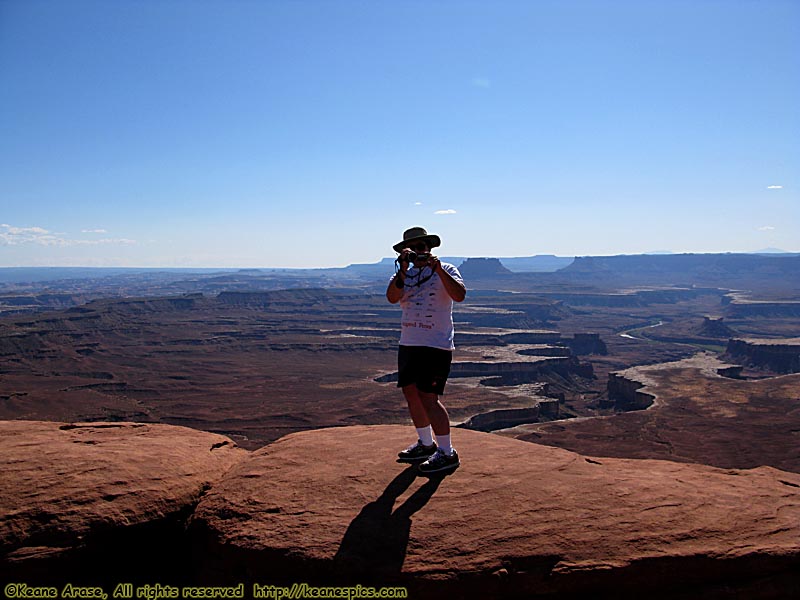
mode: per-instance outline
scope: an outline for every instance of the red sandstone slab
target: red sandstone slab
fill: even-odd
[[[707,590],[720,585],[740,590],[767,582],[782,591],[800,567],[800,475],[765,467],[749,470],[729,470],[657,460],[591,459],[569,451],[466,430],[453,433],[464,464],[444,480],[417,478],[413,469],[394,462],[395,451],[410,441],[410,426],[360,426],[295,433],[263,448],[235,466],[201,501],[190,523],[206,560],[205,571],[212,580],[356,582],[402,582],[424,595],[437,590],[464,596],[487,594],[611,593]]]
[[[65,423],[30,421],[0,421],[0,571],[11,568],[19,578],[22,567],[29,571],[32,563],[59,557],[92,544],[94,535],[108,535],[139,525],[156,523],[191,509],[208,487],[247,453],[225,436],[169,425],[129,423]],[[156,538],[151,542],[156,545],[161,542]]]

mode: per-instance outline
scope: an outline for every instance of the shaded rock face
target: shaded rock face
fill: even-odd
[[[593,333],[575,333],[572,339],[567,339],[565,342],[574,354],[579,355],[589,355],[593,354],[604,355],[608,355],[608,350],[605,342],[601,339],[599,334]]]
[[[737,380],[728,378],[739,369],[704,354],[681,361],[632,368],[616,373],[632,393],[653,397],[653,405],[646,410],[639,410],[586,420],[580,419],[533,425],[519,439],[556,446],[586,455],[626,458],[650,458],[707,464],[723,468],[750,468],[766,465],[800,474],[800,446],[797,441],[800,428],[800,373],[756,380]]]
[[[697,331],[698,335],[713,338],[727,338],[731,337],[735,334],[734,330],[724,323],[724,318],[715,318],[706,316]]]
[[[149,582],[159,573],[171,579],[186,571],[188,552],[181,536],[185,521],[205,490],[246,453],[227,437],[175,426],[131,423],[86,423],[68,424],[32,421],[1,421],[0,426],[0,471],[3,483],[0,487],[0,580],[38,582],[101,582],[105,577],[112,584],[117,573],[124,573],[126,578],[140,576]]]
[[[39,335],[34,334],[15,334],[17,335],[4,336],[0,337],[0,356],[25,356],[34,355],[40,352],[44,345]]]
[[[241,306],[258,306],[263,307],[277,305],[296,305],[301,306],[312,305],[330,300],[331,293],[322,289],[312,288],[314,289],[295,289],[272,291],[224,291],[219,293],[216,298],[219,303]]]
[[[800,372],[800,339],[751,340],[745,339],[730,339],[726,349],[726,355],[729,359],[742,361],[749,366],[768,369],[780,373],[795,373]]]
[[[497,384],[512,385],[537,381],[542,375],[555,374],[568,379],[573,376],[588,378],[594,378],[592,363],[582,363],[574,356],[546,356],[537,361],[531,360],[522,360],[523,356],[536,355],[536,353],[522,350],[520,354],[520,360],[510,361],[495,360],[491,361],[454,361],[451,366],[450,375],[451,379],[466,377],[496,377]],[[397,381],[398,373],[394,372],[374,378],[376,382],[384,383]]]
[[[726,308],[726,314],[731,317],[736,318],[767,317],[776,317],[789,318],[800,317],[800,302],[794,301],[774,302],[760,301],[756,302],[738,301],[731,301]]]
[[[698,285],[720,285],[726,287],[735,287],[740,283],[745,288],[759,282],[768,282],[777,276],[784,279],[795,289],[798,281],[797,275],[800,270],[800,256],[776,257],[742,254],[677,254],[673,255],[642,255],[591,257],[578,257],[572,264],[557,273],[562,277],[602,280],[635,281],[640,285],[646,283],[656,285],[666,280]]]
[[[590,364],[581,365],[576,358],[569,357],[544,357],[538,361],[527,361],[521,360],[517,362],[505,361],[456,361],[451,366],[451,378],[491,375],[509,376],[518,375],[523,379],[535,379],[536,375],[547,372],[555,372],[567,376],[572,372],[578,372],[582,374],[591,368]]]
[[[538,420],[540,413],[540,404],[537,403],[530,407],[507,409],[499,409],[475,415],[460,425],[459,427],[469,429],[481,431],[491,431],[515,426],[524,423],[534,422]],[[557,413],[558,400],[552,400],[550,404],[555,404]]]
[[[463,464],[450,477],[417,478],[415,468],[394,462],[394,451],[409,443],[414,429],[401,426],[362,426],[295,433],[261,449],[233,467],[200,502],[189,524],[201,572],[210,582],[304,582],[409,586],[410,597],[576,597],[712,597],[718,592],[779,596],[800,583],[800,475],[765,467],[744,471],[662,461],[589,458],[564,450],[466,430],[455,430],[453,438]]]
[[[561,334],[557,332],[547,332],[528,331],[526,332],[519,332],[501,335],[500,338],[503,343],[516,344],[555,344],[561,342]]]
[[[651,406],[654,400],[654,395],[639,391],[645,384],[628,375],[621,373],[610,373],[607,385],[608,395],[609,401],[613,402],[616,408],[623,411],[645,409]]]
[[[513,273],[508,269],[496,258],[469,258],[458,267],[460,273],[467,279],[475,279],[500,276],[507,276]]]
[[[6,295],[0,296],[0,313],[7,314],[12,314],[18,312],[29,312],[32,310],[40,310],[46,308],[51,308],[56,309],[73,307],[85,300],[78,294],[37,294],[35,295]]]
[[[639,307],[647,304],[637,293],[608,293],[604,294],[578,293],[545,293],[541,296],[558,300],[569,306],[596,306],[620,308],[625,307]]]

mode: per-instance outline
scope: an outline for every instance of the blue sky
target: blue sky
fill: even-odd
[[[791,1],[424,1],[162,1],[0,0],[0,266],[338,266],[388,257],[405,228],[420,224],[443,237],[442,256],[600,255],[670,250],[677,252],[754,251],[769,247],[800,251],[800,3]]]

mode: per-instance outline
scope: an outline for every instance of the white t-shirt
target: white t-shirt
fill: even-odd
[[[454,351],[454,328],[452,316],[453,301],[448,294],[439,276],[428,267],[423,267],[422,271],[412,266],[407,271],[404,290],[400,303],[402,310],[400,345],[424,346]],[[447,263],[441,263],[442,268],[456,281],[463,285],[463,279],[456,267]]]

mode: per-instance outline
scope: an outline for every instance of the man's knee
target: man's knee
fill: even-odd
[[[419,399],[419,393],[416,384],[410,384],[402,387],[401,389],[404,395],[408,399]]]
[[[435,393],[418,391],[419,398],[422,403],[426,408],[433,407],[438,403],[439,396]]]
[[[422,399],[421,396],[422,393],[418,390],[415,384],[411,384],[403,387],[402,390],[405,398],[409,406],[426,406]]]

